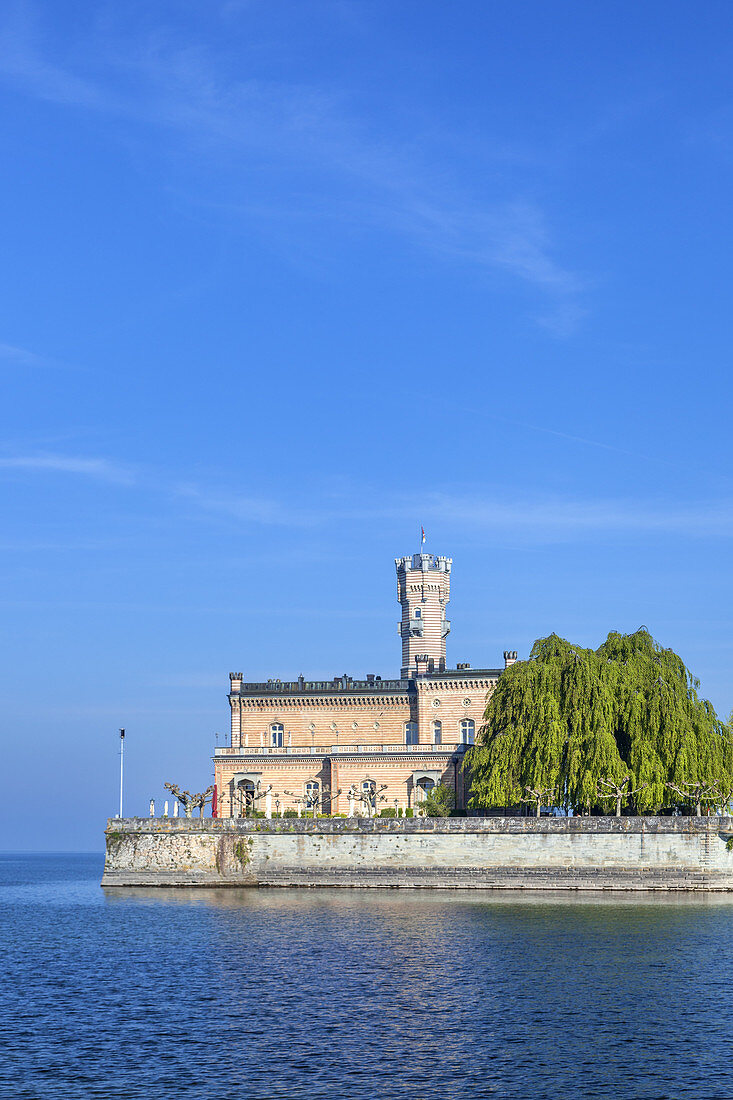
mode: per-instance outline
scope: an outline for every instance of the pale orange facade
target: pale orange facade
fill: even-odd
[[[451,626],[445,614],[450,594],[451,559],[422,554],[396,560],[403,663],[399,680],[370,676],[360,681],[344,674],[329,681],[246,682],[241,674],[230,673],[231,743],[214,751],[218,816],[237,816],[254,807],[274,815],[288,810],[370,815],[391,807],[399,812],[417,806],[431,787],[442,782],[455,791],[457,808],[465,808],[467,793],[461,758],[480,726],[487,699],[502,669],[446,668],[446,638]],[[517,654],[505,653],[507,663]]]

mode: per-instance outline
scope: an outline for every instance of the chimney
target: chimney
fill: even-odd
[[[418,677],[427,675],[430,670],[430,654],[415,654],[416,674]]]
[[[230,680],[230,689],[231,693],[236,694],[240,693],[243,681],[243,674],[240,672],[235,673],[233,672],[229,674]]]
[[[507,668],[511,665],[517,662],[517,651],[504,651],[503,655],[505,664],[504,667]]]

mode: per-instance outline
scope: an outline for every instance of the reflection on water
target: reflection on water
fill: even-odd
[[[730,1060],[733,896],[705,895],[325,889],[309,890],[100,890],[101,860],[97,856],[0,859],[0,960],[4,1005],[0,1054],[0,1096],[52,1099],[82,1097],[213,1100],[305,1097],[341,1099],[511,1097],[717,1098],[733,1096]]]
[[[697,892],[578,890],[530,890],[500,889],[494,890],[464,889],[376,888],[362,889],[354,887],[290,888],[271,887],[263,888],[166,888],[138,887],[122,888],[106,887],[102,891],[108,903],[136,902],[211,906],[239,909],[243,906],[281,907],[284,903],[289,910],[299,905],[313,909],[314,897],[321,904],[330,903],[351,907],[356,897],[361,908],[375,906],[380,908],[404,905],[413,911],[416,903],[443,905],[448,902],[462,906],[474,904],[480,906],[525,905],[535,909],[544,906],[628,906],[657,908],[661,906],[728,906],[733,917],[733,893],[711,891]]]

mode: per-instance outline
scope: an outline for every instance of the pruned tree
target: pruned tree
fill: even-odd
[[[169,790],[184,807],[185,815],[189,819],[192,815],[192,810],[198,808],[200,817],[203,817],[203,811],[206,805],[211,799],[214,789],[213,785],[209,786],[205,791],[194,794],[187,790],[183,790],[173,783],[167,782],[164,785],[165,789]]]
[[[329,786],[321,786],[314,800],[313,811],[315,817],[318,810],[323,813],[326,813],[326,807],[328,804],[330,814],[334,800],[342,793],[341,789],[332,790]]]
[[[557,788],[557,804],[576,810],[598,804],[600,779],[621,786],[627,775],[637,811],[656,811],[675,802],[671,785],[700,782],[726,789],[733,787],[733,727],[721,722],[709,701],[697,697],[698,683],[674,651],[660,647],[643,627],[629,636],[612,632],[597,650],[575,646],[554,634],[535,643],[528,660],[515,663],[505,670],[488,702],[476,745],[465,754],[472,785],[471,806],[513,806],[523,800],[527,789]]]
[[[688,782],[679,784],[667,783],[668,788],[678,794],[684,804],[694,806],[696,816],[701,816],[703,805],[725,806],[730,799],[730,793],[724,794],[717,785],[700,782]]]
[[[377,788],[376,783],[372,788],[365,790],[352,783],[347,793],[347,797],[363,806],[366,811],[365,816],[371,817],[376,815],[379,802],[386,802],[388,797],[382,793],[387,789],[388,784],[383,784]]]
[[[319,786],[317,791],[307,792],[301,795],[297,795],[293,792],[286,790],[283,793],[293,798],[296,803],[307,818],[308,811],[312,810],[314,819],[319,811],[324,812],[327,803],[330,808],[334,799],[342,793],[341,789],[333,790],[328,786]]]
[[[205,791],[197,793],[192,796],[192,807],[199,810],[199,816],[202,817],[206,805],[211,802],[214,790],[214,785],[210,785]]]
[[[237,786],[233,788],[231,800],[233,806],[241,810],[243,816],[248,816],[251,810],[256,810],[258,802],[269,794],[274,797],[272,783],[263,789],[259,780],[256,785],[251,787]]]
[[[536,803],[536,817],[541,817],[541,809],[543,805],[552,805],[552,800],[558,788],[534,788],[526,787],[527,795],[521,798],[521,802]]]
[[[620,817],[623,804],[629,801],[632,796],[646,789],[647,783],[635,788],[630,788],[631,776],[627,775],[620,783],[605,777],[600,777],[598,782],[597,796],[600,802],[612,798],[616,803],[615,816]]]
[[[283,793],[293,799],[300,812],[304,812],[307,817],[307,810],[310,804],[308,797],[306,794],[297,795],[296,793],[288,790],[284,790]]]

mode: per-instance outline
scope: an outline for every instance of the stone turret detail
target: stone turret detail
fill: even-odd
[[[419,552],[411,556],[395,559],[397,575],[397,596],[402,608],[402,617],[398,628],[402,641],[402,678],[412,678],[434,672],[443,672],[446,667],[446,639],[451,627],[446,617],[446,608],[450,598],[450,575],[453,559]]]

